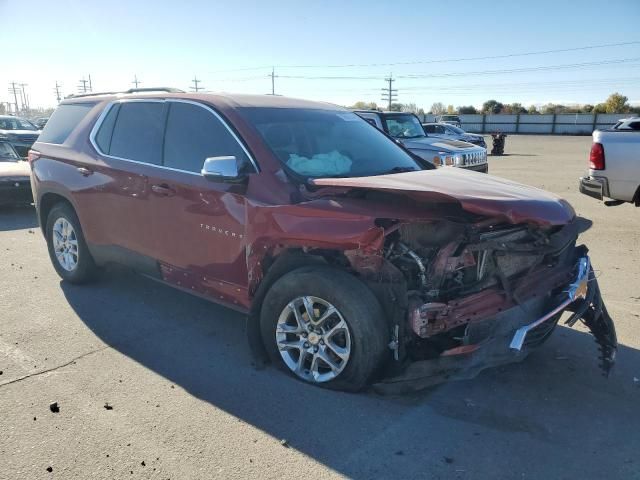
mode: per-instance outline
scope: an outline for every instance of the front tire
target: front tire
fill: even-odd
[[[56,271],[63,280],[76,284],[86,283],[95,277],[97,268],[86,244],[80,223],[75,212],[71,206],[65,203],[59,203],[52,208],[47,218],[45,231],[50,259]]]
[[[266,295],[260,313],[260,323],[263,342],[271,360],[299,379],[319,386],[346,391],[358,391],[365,387],[381,366],[388,352],[389,332],[382,308],[373,293],[360,281],[348,273],[327,267],[314,267],[296,270],[285,275],[274,283]]]

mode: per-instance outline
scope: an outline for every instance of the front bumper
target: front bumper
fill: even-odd
[[[551,299],[534,298],[500,313],[488,321],[476,324],[469,324],[469,337],[478,340],[444,352],[437,358],[410,363],[400,374],[386,378],[373,386],[380,393],[393,394],[419,390],[449,380],[473,378],[486,368],[522,361],[534,349],[545,341],[552,333],[563,312],[567,311],[574,312],[564,323],[572,327],[579,319],[589,328],[599,346],[602,369],[607,376],[616,361],[617,341],[614,324],[605,307],[589,258],[586,254],[578,259],[575,279],[561,294]]]
[[[475,171],[483,173],[488,173],[488,163],[483,163],[483,164],[468,166],[466,166],[458,167],[467,170]]]
[[[607,179],[603,177],[598,177],[584,176],[579,179],[579,191],[584,194],[591,197],[599,200],[603,200],[603,198],[609,196],[609,191]]]

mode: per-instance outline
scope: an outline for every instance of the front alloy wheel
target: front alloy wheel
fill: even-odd
[[[278,319],[276,330],[276,343],[282,358],[287,367],[296,375],[305,380],[318,383],[330,381],[337,377],[344,369],[348,363],[351,352],[351,336],[348,326],[339,310],[329,302],[321,298],[310,296],[302,296],[294,299],[284,308]]]
[[[274,363],[297,378],[314,385],[345,391],[358,391],[365,387],[381,368],[386,358],[390,358],[389,343],[389,330],[385,316],[378,300],[367,286],[348,272],[327,266],[314,265],[297,269],[282,276],[271,285],[261,304],[260,317],[260,326],[263,343],[269,356]]]

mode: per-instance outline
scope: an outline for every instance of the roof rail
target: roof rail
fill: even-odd
[[[105,95],[128,94],[136,93],[153,92],[183,93],[185,93],[183,90],[175,88],[169,87],[149,87],[145,88],[132,88],[125,91],[116,91],[96,92],[77,94],[71,94],[64,98],[77,98],[94,96]]]
[[[169,87],[147,87],[145,88],[133,88],[121,93],[139,93],[146,92],[161,91],[171,93],[185,93],[183,90],[175,88]]]

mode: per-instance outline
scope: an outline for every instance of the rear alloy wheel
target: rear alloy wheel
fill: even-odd
[[[369,288],[353,276],[341,270],[320,266],[302,268],[288,273],[275,282],[267,293],[261,307],[260,324],[263,343],[273,362],[281,366],[299,379],[319,386],[348,391],[359,391],[366,385],[380,368],[388,354],[389,331],[381,306]]]
[[[77,235],[71,223],[61,216],[55,222],[52,229],[52,238],[53,246],[56,258],[60,266],[65,270],[71,272],[77,268],[79,256]]]
[[[56,271],[61,278],[72,283],[84,283],[94,278],[97,268],[86,244],[79,221],[72,207],[66,203],[59,203],[52,208],[48,215],[45,230],[50,259]]]

